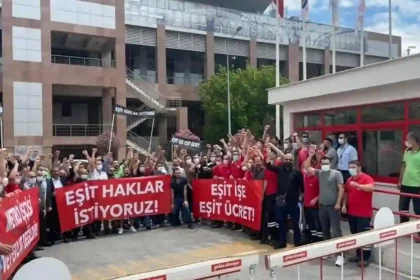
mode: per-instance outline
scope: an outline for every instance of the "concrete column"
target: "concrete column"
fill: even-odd
[[[110,51],[105,51],[107,52],[102,52],[102,67],[105,68],[111,68],[112,66],[112,55]]]
[[[322,74],[325,75],[330,73],[331,57],[331,53],[329,48],[326,48],[324,52],[324,62],[322,70]]]
[[[50,83],[44,82],[42,85],[42,95],[43,93],[42,100],[43,122],[43,143],[44,147],[52,147],[53,143],[52,144],[53,130],[53,95],[52,84]]]
[[[159,136],[159,143],[162,144],[166,144],[168,141],[168,136],[167,131],[168,127],[167,123],[167,119],[165,115],[162,115],[159,120],[158,126]]]
[[[291,82],[295,82],[299,81],[299,68],[300,54],[299,45],[296,43],[290,43],[289,47],[288,48],[288,62],[287,60],[288,67],[287,72],[289,81]]]
[[[159,91],[164,92],[165,92],[167,81],[166,55],[166,37],[165,26],[162,24],[158,24],[157,27],[157,43],[156,50],[157,72],[157,79]]]
[[[249,65],[252,67],[257,68],[257,42],[255,38],[251,38],[250,42],[249,51]]]
[[[103,89],[102,92],[102,123],[104,126],[104,131],[106,131],[110,130],[110,126],[112,122],[113,111],[112,100],[113,94],[113,90],[111,89]]]
[[[188,108],[186,107],[181,107],[176,109],[176,125],[177,131],[182,130],[188,129]]]
[[[213,74],[214,76],[215,68],[215,54],[214,52],[215,48],[215,44],[214,33],[212,32],[207,32],[206,37],[206,46],[205,67],[205,79],[209,79]]]

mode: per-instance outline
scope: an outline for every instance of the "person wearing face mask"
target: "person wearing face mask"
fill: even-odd
[[[341,133],[338,138],[338,142],[340,145],[338,149],[337,150],[337,155],[338,159],[337,168],[342,174],[345,183],[350,177],[349,170],[349,162],[358,160],[358,155],[357,151],[352,145],[348,144],[346,134],[342,133]]]
[[[261,231],[250,231],[250,234],[251,240],[261,240],[261,244],[268,244],[268,232],[266,229],[267,221],[266,216],[267,210],[265,207],[266,205],[263,199],[263,207],[261,221]],[[251,171],[253,180],[256,180],[263,181],[265,191],[267,183],[265,180],[265,167],[261,156],[254,156],[253,161],[253,166],[251,167]]]
[[[283,160],[283,164],[279,166],[274,166],[268,156],[266,160],[266,168],[277,174],[277,180],[276,207],[276,221],[278,225],[278,237],[274,237],[273,248],[277,249],[286,248],[286,242],[288,229],[287,218],[290,215],[294,237],[294,246],[301,246],[301,234],[299,225],[300,219],[300,209],[298,205],[300,197],[303,192],[303,178],[302,173],[294,168],[294,157],[290,154],[285,154]]]
[[[179,220],[179,215],[182,211],[183,218],[183,222],[188,225],[188,229],[193,229],[191,214],[188,207],[187,194],[188,182],[186,178],[182,177],[179,169],[174,169],[174,176],[171,183],[172,194],[171,195],[172,207],[171,222],[172,226],[178,226],[182,224]]]
[[[303,164],[308,157],[309,156],[309,152],[308,154],[310,144],[309,133],[307,132],[303,132],[301,136],[301,141],[297,135],[297,133],[293,133],[292,137],[295,139],[299,147],[297,151],[298,160],[297,164],[297,169],[301,170]]]
[[[401,169],[398,185],[397,185],[402,193],[416,194],[416,195],[420,194],[420,168],[419,164],[420,160],[420,137],[419,132],[411,131],[407,134],[405,143],[406,147],[403,157],[403,163]],[[412,199],[413,202],[413,210],[416,215],[420,215],[420,198],[415,198],[400,196],[399,201],[399,211],[406,213],[409,213],[410,203]],[[400,221],[401,223],[409,221],[409,217],[400,216]]]
[[[229,179],[231,175],[230,160],[230,156],[228,154],[223,156],[223,159],[219,156],[216,157],[216,165],[212,170],[213,179],[225,180]],[[223,227],[223,221],[212,221],[211,226],[213,228],[219,228]]]
[[[341,225],[341,202],[343,198],[344,189],[343,186],[343,178],[342,173],[334,169],[331,169],[329,157],[321,157],[321,169],[316,169],[311,166],[311,162],[316,153],[316,146],[311,146],[309,152],[309,157],[304,163],[304,168],[308,174],[317,176],[319,181],[319,216],[324,240],[328,240],[331,239],[331,230],[333,238],[338,238],[342,236]],[[342,266],[344,263],[344,259],[341,254],[337,256],[336,266]]]
[[[353,161],[349,163],[349,170],[351,177],[346,181],[345,194],[342,208],[342,212],[347,214],[347,218],[351,233],[355,234],[367,231],[371,229],[370,224],[373,214],[372,205],[374,186],[375,183],[373,178],[361,171],[361,165],[359,161]],[[369,266],[371,254],[371,246],[366,246],[356,250],[356,256],[350,258],[349,262],[358,262],[359,267],[364,267]]]

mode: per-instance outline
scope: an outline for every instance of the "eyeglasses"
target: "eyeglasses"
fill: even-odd
[[[290,159],[284,159],[285,162],[292,162],[294,160]]]

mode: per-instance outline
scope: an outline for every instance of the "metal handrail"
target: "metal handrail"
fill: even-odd
[[[147,90],[147,94],[149,95],[160,103],[164,106],[165,103],[167,98],[163,94],[158,91],[151,85],[146,81],[138,75],[133,72],[132,70],[127,67],[126,68],[126,76],[129,80],[135,84],[137,83],[140,84],[140,89],[146,88],[145,89]]]
[[[104,124],[106,125],[100,124],[53,124],[53,136],[98,136],[106,131],[110,130],[111,126],[110,124]]]
[[[184,85],[199,86],[200,84],[204,79],[194,78],[192,78],[178,77],[178,79],[184,81],[181,83],[175,83],[175,81],[178,81],[176,77],[167,77],[167,83],[169,84],[180,85]]]
[[[148,141],[142,137],[131,131],[128,131],[128,135],[127,138],[145,150],[148,150],[149,148],[149,141]]]
[[[104,65],[104,60],[97,58],[82,57],[70,56],[58,55],[52,54],[51,57],[52,63],[61,64],[75,65],[86,66],[103,67]],[[115,67],[116,65],[115,60],[111,60],[111,62],[110,67],[116,68]]]

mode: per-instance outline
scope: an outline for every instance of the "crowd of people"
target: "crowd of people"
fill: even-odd
[[[10,196],[13,192],[35,188],[40,188],[40,241],[37,250],[54,245],[60,239],[65,243],[75,241],[82,236],[90,239],[100,235],[123,234],[125,230],[136,232],[142,226],[148,230],[169,225],[178,226],[183,223],[192,229],[195,222],[207,223],[213,228],[225,227],[234,230],[243,230],[253,240],[258,240],[262,244],[268,244],[277,249],[285,248],[289,229],[293,230],[293,241],[295,246],[341,237],[341,218],[345,213],[352,234],[369,230],[372,216],[372,194],[374,187],[374,180],[368,175],[362,172],[356,149],[348,143],[346,134],[339,134],[337,149],[333,140],[327,137],[320,143],[311,142],[310,133],[293,134],[283,141],[266,133],[270,127],[266,125],[263,136],[254,135],[248,129],[242,129],[234,136],[228,135],[229,140],[221,139],[219,144],[213,145],[207,144],[203,152],[196,154],[175,145],[171,161],[167,162],[166,153],[160,146],[149,156],[145,158],[129,147],[125,160],[119,161],[113,158],[113,154],[99,155],[97,149],[90,151],[83,151],[86,161],[75,160],[73,155],[61,159],[59,150],[50,156],[39,155],[31,148],[23,155],[9,153],[4,149],[0,150],[0,169],[0,174],[5,174],[0,181],[0,197]],[[113,178],[153,176],[153,175],[173,174],[172,185],[172,212],[169,216],[159,215],[123,220],[98,222],[60,235],[60,225],[54,191],[70,184],[90,180],[105,180]],[[262,180],[264,184],[264,193],[261,230],[257,232],[237,224],[218,221],[196,220],[192,211],[192,191],[191,183],[194,178],[203,179],[215,179]],[[408,193],[420,180],[420,173],[412,166],[418,164],[420,136],[411,131],[407,136],[403,167],[399,185]],[[349,260],[363,266],[369,265],[371,247],[363,247]],[[10,254],[11,248],[6,244],[0,244],[0,254]],[[341,267],[345,261],[340,254],[335,264]],[[418,214],[420,202],[416,201],[414,211]],[[300,226],[304,215],[304,227]],[[36,257],[32,253],[29,258]]]

